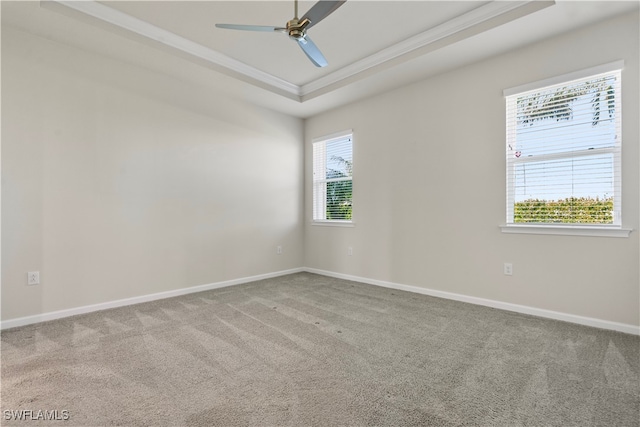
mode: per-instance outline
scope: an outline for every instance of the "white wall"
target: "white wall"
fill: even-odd
[[[308,119],[305,124],[305,166],[311,170],[311,139],[348,128],[354,129],[354,229],[311,226],[311,174],[306,173],[305,266],[358,277],[421,287],[631,325],[639,325],[639,155],[638,17],[635,13],[557,37]],[[623,76],[623,226],[636,230],[627,238],[502,234],[498,226],[505,222],[505,110],[503,89],[621,59],[625,61]],[[503,276],[503,262],[513,262],[514,276]],[[353,246],[353,256],[347,256],[347,246]]]
[[[638,326],[639,322],[639,159],[638,17],[634,15],[620,18],[521,49],[308,119],[303,121],[249,105],[163,75],[2,27],[2,320],[10,319],[300,267],[307,267],[540,308]],[[505,216],[504,109],[502,89],[624,58],[623,82],[623,222],[635,231],[626,239],[553,236],[505,235],[498,228]],[[311,227],[311,181],[303,169],[311,170],[310,142],[313,138],[350,128],[355,131],[355,228]],[[26,287],[26,271],[40,270],[43,285]],[[514,275],[508,278],[501,273],[504,261],[514,264]],[[275,255],[275,245],[284,245],[285,254]],[[346,256],[346,247],[353,246],[354,256]]]
[[[287,270],[302,266],[303,158],[303,121],[261,109],[144,69],[41,39],[3,26],[2,33],[2,320],[10,319],[227,280]],[[26,287],[26,271],[40,270],[42,285]],[[284,255],[276,255],[276,245],[284,246]]]

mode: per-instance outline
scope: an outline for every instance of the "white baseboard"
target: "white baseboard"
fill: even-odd
[[[312,268],[303,267],[286,270],[185,288],[107,302],[51,312],[7,320],[0,322],[0,330],[12,328],[82,314],[178,296],[241,284],[305,271],[312,273],[384,287],[479,305],[546,318],[564,321],[602,329],[612,330],[634,335],[640,335],[640,327],[632,325],[564,313],[521,305],[486,299],[459,294],[402,284],[350,275]]]
[[[304,271],[303,267],[287,270],[230,280],[201,285],[134,297],[90,305],[29,316],[11,319],[0,322],[0,330],[23,326],[36,323],[48,321],[71,316],[136,304],[194,293],[236,285],[300,272]]]
[[[564,313],[543,309],[498,301],[469,296],[414,286],[366,278],[328,271],[312,268],[306,268],[302,269],[307,272],[353,281],[389,288],[469,303],[515,312],[546,318],[568,322],[608,330],[612,330],[634,335],[640,335],[640,327],[632,325]]]

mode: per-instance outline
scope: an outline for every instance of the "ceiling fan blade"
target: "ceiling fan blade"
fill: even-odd
[[[301,21],[307,19],[311,22],[306,27],[307,30],[321,21],[341,6],[347,1],[345,0],[319,0],[300,20]]]
[[[306,37],[297,40],[298,44],[299,44],[303,51],[312,62],[318,67],[324,67],[328,65],[327,61],[321,52],[312,40],[308,36],[304,36]]]
[[[286,28],[270,26],[245,25],[229,24],[214,24],[218,28],[249,31],[272,32],[282,32],[286,31]]]

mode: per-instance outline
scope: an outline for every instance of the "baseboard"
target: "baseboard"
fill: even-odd
[[[617,331],[634,335],[640,335],[640,327],[631,325],[548,310],[492,300],[414,286],[401,284],[306,267],[292,269],[190,287],[107,302],[6,320],[0,322],[0,330],[12,328],[82,314],[157,300],[231,286],[305,271],[312,273],[384,287],[479,305],[546,318],[574,323],[597,328]]]
[[[258,275],[207,284],[151,294],[74,308],[11,319],[0,322],[0,330],[23,326],[31,324],[53,320],[76,315],[136,304],[194,293],[241,284],[301,272],[305,270],[302,268],[291,269]]]
[[[312,268],[304,267],[304,271],[317,274],[374,285],[447,299],[495,308],[525,314],[583,325],[608,330],[612,330],[634,335],[640,335],[640,327],[632,325],[608,321],[537,308],[458,294],[425,288],[366,278]]]

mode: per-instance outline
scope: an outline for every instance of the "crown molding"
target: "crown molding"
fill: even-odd
[[[314,93],[323,91],[328,88],[364,72],[433,44],[442,40],[456,35],[511,12],[519,10],[524,13],[517,14],[503,23],[555,4],[555,0],[545,1],[494,1],[493,1],[398,43],[331,73],[301,86],[300,95],[305,99],[311,98]]]
[[[147,38],[164,45],[249,78],[258,81],[273,91],[286,93],[300,99],[300,87],[221,53],[144,21],[92,0],[81,1],[55,0],[41,0],[41,6],[46,8],[55,9],[54,5],[57,4],[97,19],[117,27]]]
[[[214,66],[237,78],[244,80],[277,94],[285,96],[300,103],[336,89],[365,76],[378,69],[411,59],[413,55],[425,49],[442,47],[444,43],[452,43],[549,6],[555,4],[555,0],[492,1],[435,27],[400,42],[324,76],[302,85],[297,85],[244,63],[207,47],[95,1],[41,0],[41,6],[49,9],[60,10],[58,5],[99,20],[108,24],[143,37]]]

